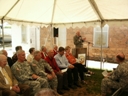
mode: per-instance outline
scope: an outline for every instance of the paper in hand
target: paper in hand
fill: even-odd
[[[105,71],[102,72],[102,74],[105,78],[108,74],[107,70],[106,69]]]

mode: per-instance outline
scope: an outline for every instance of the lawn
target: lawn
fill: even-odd
[[[82,85],[82,88],[78,88],[73,90],[73,89],[68,90],[70,91],[65,91],[65,94],[62,96],[102,96],[100,95],[101,91],[100,89],[101,83],[101,81],[103,77],[101,73],[102,73],[103,70],[93,69],[88,69],[94,72],[95,74],[89,77],[86,77],[85,75],[85,79],[87,83],[88,84]]]

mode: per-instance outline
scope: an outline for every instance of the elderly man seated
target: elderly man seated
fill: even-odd
[[[13,75],[11,71],[9,66],[5,65],[7,64],[7,57],[4,55],[0,54],[0,88],[2,92],[1,91],[2,95],[1,93],[0,95],[5,96],[17,96],[17,94],[21,94],[20,93],[24,95],[22,96],[30,96],[30,90],[28,85],[20,84],[18,84],[18,82]]]

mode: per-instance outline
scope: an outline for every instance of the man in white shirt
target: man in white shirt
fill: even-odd
[[[59,47],[58,54],[57,53],[54,57],[58,66],[61,70],[64,69],[66,69],[67,68],[68,82],[69,87],[73,89],[76,89],[76,85],[77,87],[81,87],[81,86],[78,82],[78,71],[76,67],[68,62],[68,61],[64,54],[65,49],[63,47]]]

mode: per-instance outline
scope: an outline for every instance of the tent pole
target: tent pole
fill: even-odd
[[[3,22],[3,18],[1,21],[2,27],[1,25],[2,33],[2,38],[1,36],[2,40],[2,44],[4,50],[5,49],[4,42],[4,29]]]
[[[95,12],[99,18],[101,22],[101,42],[100,40],[101,46],[101,50],[100,55],[101,53],[100,65],[100,69],[102,69],[102,36],[103,38],[102,33],[103,35],[102,30],[103,24],[104,20],[103,22],[103,17],[101,13],[98,8],[96,3],[95,0],[87,0],[91,3],[90,4]]]
[[[103,48],[102,45],[103,40],[102,42],[103,34],[103,30],[102,29],[103,25],[103,21],[101,21],[101,42],[100,40],[101,46],[101,57],[100,61],[101,65],[100,63],[100,69],[102,69],[102,64],[103,66],[102,60],[103,62],[102,51]]]
[[[15,3],[9,10],[2,18],[4,21],[4,19],[8,14],[15,6],[20,0],[17,0]]]
[[[54,0],[53,11],[52,12],[51,25],[51,32],[53,35],[53,24],[52,26],[53,22],[54,14],[55,10],[56,0]],[[54,42],[53,43],[56,43],[56,37],[54,37]],[[53,36],[52,35],[52,37],[53,37]],[[54,44],[52,44],[52,45],[53,45]]]

